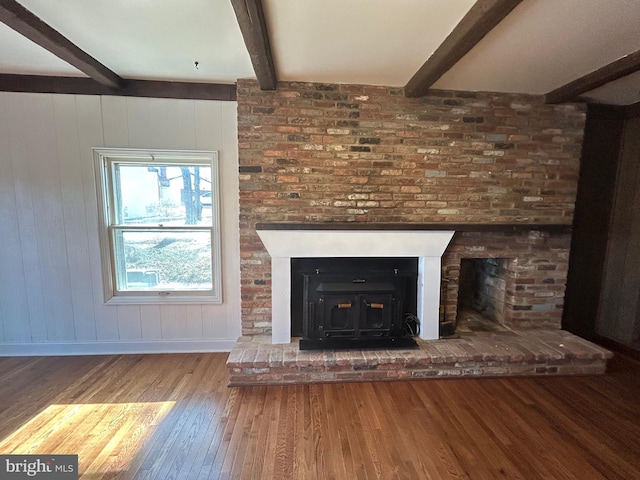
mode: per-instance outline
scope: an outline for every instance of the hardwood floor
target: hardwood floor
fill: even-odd
[[[147,355],[0,359],[0,453],[78,453],[81,478],[154,479],[474,479],[640,479],[640,364],[616,356],[610,363],[610,373],[602,376],[488,379],[471,379],[234,388],[227,388],[226,354],[184,354],[176,355]]]

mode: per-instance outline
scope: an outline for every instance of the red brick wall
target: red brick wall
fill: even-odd
[[[255,81],[240,80],[237,87],[240,170],[240,207],[243,333],[248,334],[270,332],[270,260],[254,230],[256,222],[511,223],[570,224],[572,220],[585,115],[585,110],[579,105],[545,105],[541,97],[524,95],[436,91],[423,98],[405,98],[401,88],[354,85],[336,85],[282,82],[276,91],[261,91]]]

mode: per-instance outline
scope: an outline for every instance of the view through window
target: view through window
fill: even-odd
[[[198,296],[207,295],[219,300],[219,250],[217,160],[216,152],[183,152],[94,149],[101,187],[101,218],[103,265],[105,272],[105,293],[107,298],[145,298]]]

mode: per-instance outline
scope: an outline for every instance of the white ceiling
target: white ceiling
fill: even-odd
[[[0,45],[2,45],[0,52],[0,72],[14,74],[52,75],[67,76],[86,76],[75,68],[41,47],[31,42],[18,33],[4,24],[0,22]]]
[[[263,0],[264,7],[278,78],[282,80],[366,84],[393,86],[404,86],[474,4],[475,0],[309,0],[284,1],[280,0]]]
[[[262,0],[278,79],[283,80],[404,86],[474,4],[476,0]],[[255,77],[230,0],[18,0],[22,5],[122,78],[234,84],[237,78]],[[640,49],[640,0],[525,0],[436,83],[432,88],[479,91],[495,91],[543,94]],[[83,73],[0,23],[0,73],[8,73],[83,77]],[[630,104],[640,101],[640,74],[633,74],[588,93],[586,97],[601,103]]]
[[[493,30],[482,41],[435,84],[434,88],[515,92],[542,94],[550,91],[635,51],[640,49],[640,0],[527,0],[522,3]]]

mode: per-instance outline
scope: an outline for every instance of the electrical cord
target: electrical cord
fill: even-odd
[[[412,337],[419,335],[420,327],[420,323],[418,317],[410,313],[404,315],[405,326],[407,330]]]

